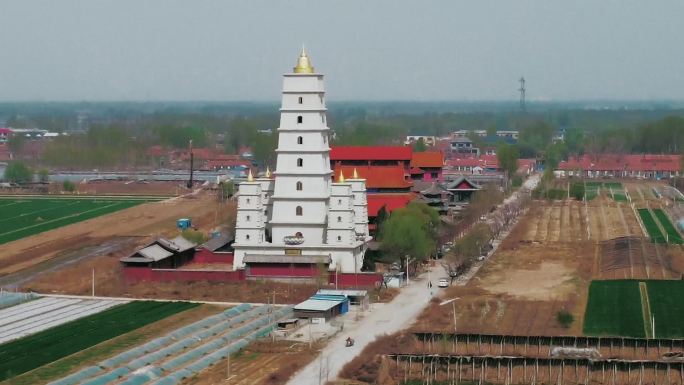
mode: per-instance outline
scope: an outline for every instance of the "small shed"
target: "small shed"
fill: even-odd
[[[176,268],[190,261],[193,257],[196,244],[187,240],[180,235],[170,240],[163,238],[159,238],[148,245],[136,251],[127,257],[121,258],[120,260],[126,267],[141,267],[164,268]]]
[[[297,318],[304,318],[308,319],[317,318],[323,318],[328,320],[336,316],[348,312],[349,306],[349,300],[346,296],[340,295],[321,295],[317,294],[301,303],[294,306],[294,313]]]
[[[188,229],[192,227],[192,223],[190,218],[181,218],[177,220],[177,228],[183,230],[184,230]]]
[[[369,296],[367,290],[342,290],[324,289],[320,289],[315,295],[340,295],[344,296],[348,298],[351,305],[366,305],[369,301]]]

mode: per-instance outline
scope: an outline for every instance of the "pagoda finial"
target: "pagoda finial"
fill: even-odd
[[[311,62],[305,50],[305,46],[302,46],[302,49],[296,65],[293,69],[293,73],[298,73],[307,74],[314,73],[314,68],[311,64]]]
[[[270,167],[267,166],[266,175],[265,173],[266,178],[270,178],[269,179],[271,178],[271,174]]]
[[[251,169],[250,169],[248,173],[247,181],[249,182],[253,182],[254,180],[253,175]]]
[[[344,171],[340,170],[339,178],[338,179],[338,183],[343,183],[345,182],[345,178],[343,174],[343,172]]]
[[[353,171],[353,179],[359,179],[359,176],[356,168],[354,168]]]

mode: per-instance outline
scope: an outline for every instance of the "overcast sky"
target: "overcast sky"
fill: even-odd
[[[328,100],[517,100],[518,78],[525,75],[530,100],[618,99],[684,99],[684,0],[635,1],[565,0],[465,1],[367,0],[357,1],[293,0],[197,1],[153,0],[1,0],[0,5],[0,100],[116,100],[278,100],[282,73],[292,70],[302,43],[306,45],[317,71],[326,75]]]

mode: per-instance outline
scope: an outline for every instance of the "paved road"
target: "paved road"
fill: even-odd
[[[344,322],[344,331],[331,340],[322,351],[319,357],[295,375],[288,383],[292,385],[314,385],[325,384],[326,381],[335,379],[343,366],[349,362],[380,335],[393,333],[409,327],[428,304],[432,294],[428,288],[428,273],[424,273],[420,278],[411,281],[410,285],[402,290],[392,302],[385,304],[374,304],[372,309],[356,322],[353,315],[349,313]],[[439,265],[432,268],[431,276],[433,297],[442,293],[436,285],[439,278],[447,277],[445,270]],[[355,346],[348,348],[344,347],[347,336],[352,336],[355,340]]]

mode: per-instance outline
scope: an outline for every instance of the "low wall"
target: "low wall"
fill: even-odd
[[[232,252],[213,252],[209,250],[205,249],[197,249],[195,252],[194,257],[192,261],[193,263],[206,264],[216,263],[231,264],[233,263],[233,259],[234,257]]]
[[[153,282],[201,281],[218,282],[235,282],[245,280],[245,276],[244,271],[196,270],[170,269],[154,269],[146,267],[123,267],[123,273],[126,281],[135,283],[144,281]]]
[[[335,285],[337,278],[337,286],[341,288],[366,287],[379,287],[382,282],[383,278],[382,274],[373,272],[351,273],[341,273],[335,274],[333,271],[329,276],[329,283]]]

